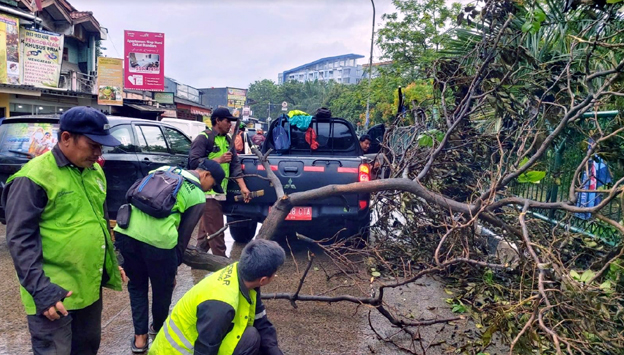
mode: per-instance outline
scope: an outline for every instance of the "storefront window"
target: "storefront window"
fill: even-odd
[[[38,115],[47,115],[56,114],[55,106],[37,105],[35,105],[35,114]]]
[[[10,115],[11,117],[27,115],[32,115],[32,105],[26,104],[15,103],[11,103],[10,106]]]

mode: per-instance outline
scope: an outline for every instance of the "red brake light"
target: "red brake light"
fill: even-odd
[[[368,205],[368,201],[364,200],[359,200],[359,209],[362,210],[366,209]]]
[[[371,181],[370,180],[370,166],[367,164],[361,164],[359,167],[359,182]]]

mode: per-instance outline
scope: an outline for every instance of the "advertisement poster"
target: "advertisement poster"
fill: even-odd
[[[161,104],[166,104],[173,105],[174,103],[174,94],[170,92],[157,92],[153,94],[153,100]]]
[[[126,30],[124,34],[124,50],[125,54],[124,77],[124,86],[126,89],[146,91],[164,91],[164,34],[160,33],[133,31]]]
[[[5,156],[26,157],[36,157],[52,149],[57,142],[58,128],[58,124],[44,123],[15,123],[10,125],[0,149],[0,154]]]
[[[4,14],[0,14],[0,83],[19,85],[20,79],[19,46],[19,19]]]
[[[227,88],[227,100],[228,104],[227,104],[229,108],[236,108],[233,112],[233,116],[238,117],[240,116],[240,112],[245,104],[246,102],[246,89]]]
[[[56,33],[38,30],[22,30],[23,51],[22,62],[23,66],[22,71],[22,84],[45,88],[48,87],[57,88],[58,86],[61,68],[64,40],[64,36]]]
[[[123,60],[121,59],[102,57],[98,57],[98,104],[102,105],[123,106]]]

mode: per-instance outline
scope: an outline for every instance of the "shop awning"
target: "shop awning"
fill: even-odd
[[[154,106],[145,105],[133,104],[125,104],[123,105],[140,111],[149,112],[161,112],[159,113],[165,112],[165,110],[158,108]]]
[[[207,108],[203,108],[195,106],[178,103],[176,105],[178,109],[185,109],[190,111],[192,115],[211,116],[212,113],[211,110]]]
[[[16,94],[28,96],[32,96],[41,97],[41,89],[37,88],[33,86],[20,85],[4,84],[0,84],[0,93],[12,94]]]

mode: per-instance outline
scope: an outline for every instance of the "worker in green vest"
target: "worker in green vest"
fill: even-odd
[[[240,261],[230,265],[208,276],[188,291],[175,306],[155,339],[149,352],[150,355],[190,355],[194,354],[213,355],[283,355],[278,345],[276,331],[266,314],[266,310],[261,301],[260,287],[269,284],[274,278],[279,267],[283,264],[285,257],[284,251],[276,242],[261,239],[250,242],[242,251]]]
[[[178,266],[183,262],[183,256],[191,237],[192,232],[197,224],[204,210],[205,197],[204,192],[214,188],[220,190],[220,185],[225,175],[219,164],[211,160],[204,160],[195,170],[189,171],[165,166],[157,169],[182,176],[182,184],[177,191],[175,203],[169,215],[163,218],[157,218],[132,205],[122,205],[117,215],[117,224],[115,228],[115,244],[123,257],[123,267],[129,279],[128,286],[134,329],[134,335],[131,340],[131,349],[133,353],[142,353],[148,350],[148,333],[155,335],[161,328],[169,312]],[[150,284],[152,292],[152,323],[148,329],[149,313],[149,303],[148,292]],[[161,189],[148,192],[150,184],[145,184],[143,191],[147,193],[161,193]],[[132,185],[129,192],[133,192],[136,185],[145,183],[149,176]]]
[[[115,146],[121,143],[109,133],[109,123],[105,115],[99,111],[88,107],[75,107],[68,110],[61,116],[57,143],[52,150],[33,159],[7,180],[7,184],[2,194],[2,202],[6,212],[6,239],[19,280],[21,297],[26,313],[34,354],[96,354],[99,348],[101,333],[102,287],[120,290],[124,271],[119,268],[110,236],[105,206],[107,182],[102,169],[96,162],[102,153],[102,146]]]
[[[226,249],[224,233],[220,233],[208,241],[206,236],[215,234],[224,227],[222,202],[226,199],[228,177],[234,177],[246,202],[251,198],[249,191],[242,176],[243,171],[231,138],[227,135],[230,130],[233,121],[237,120],[227,108],[220,107],[214,110],[211,117],[212,128],[201,133],[192,142],[188,160],[188,169],[195,169],[201,161],[207,159],[214,160],[222,166],[226,177],[222,183],[223,195],[212,190],[206,194],[206,202],[197,237],[197,249],[206,252],[211,248],[213,255],[226,256]]]

